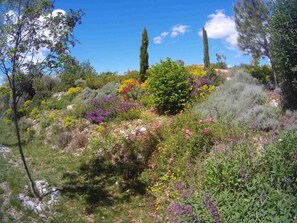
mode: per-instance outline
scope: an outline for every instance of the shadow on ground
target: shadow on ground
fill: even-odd
[[[89,212],[100,206],[108,206],[129,201],[132,196],[145,194],[145,184],[136,178],[138,177],[125,176],[123,169],[129,169],[129,166],[116,166],[111,164],[110,161],[96,158],[87,163],[81,165],[78,171],[65,173],[63,177],[63,186],[62,190],[65,195],[71,198],[78,196],[83,196],[86,204],[86,210]]]

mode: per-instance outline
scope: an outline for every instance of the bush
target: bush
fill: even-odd
[[[285,101],[287,107],[297,108],[297,59],[296,61],[297,55],[297,24],[296,20],[297,16],[297,7],[296,0],[277,0],[272,3],[271,18],[269,22],[270,29],[271,49],[272,58],[274,63],[275,63],[282,89],[285,95]]]
[[[96,123],[99,123],[104,122],[112,118],[114,118],[118,115],[127,112],[131,109],[134,109],[138,107],[137,103],[133,101],[123,101],[118,98],[109,96],[103,96],[98,98],[97,98],[92,101],[93,109],[93,110],[87,113],[86,116],[87,118]]]
[[[138,80],[130,78],[131,79],[124,80],[121,85],[118,91],[122,97],[126,100],[130,100],[131,99],[136,100],[140,98],[143,92],[141,85],[141,82]]]
[[[109,82],[101,88],[96,90],[91,89],[87,87],[82,92],[78,97],[87,103],[91,102],[94,98],[105,96],[110,96],[114,97],[117,96],[118,92],[118,89],[121,85],[119,83],[115,82]]]
[[[204,189],[196,192],[189,199],[181,200],[181,206],[189,205],[193,208],[191,214],[202,222],[292,222],[296,217],[297,211],[297,187],[296,178],[297,168],[296,164],[297,156],[297,132],[291,131],[280,137],[276,143],[267,147],[261,156],[257,156],[254,149],[248,146],[239,145],[224,151],[218,151],[212,154],[205,162],[203,166]],[[183,217],[189,220],[189,216],[179,216],[178,218]]]
[[[204,77],[205,77],[207,73],[203,66],[195,65],[189,65],[191,66],[187,66],[185,67],[187,71],[197,79]]]
[[[160,64],[153,65],[150,71],[150,75],[148,79],[148,88],[149,92],[153,95],[153,99],[155,107],[161,112],[172,114],[176,113],[183,109],[187,102],[190,96],[191,87],[189,82],[190,76],[182,64],[179,65],[170,59],[168,57],[165,62],[161,60]]]
[[[54,91],[55,88],[59,85],[60,81],[58,78],[55,78],[48,75],[45,75],[41,77],[36,77],[33,81],[33,87],[35,91],[34,100],[39,101],[40,101],[51,96]]]
[[[82,92],[83,89],[80,87],[71,87],[71,89],[70,87],[66,93],[66,95],[75,95]]]
[[[256,78],[261,84],[265,84],[269,82],[273,81],[273,73],[271,68],[266,65],[262,66],[250,66],[247,72],[252,75],[252,77]]]
[[[215,92],[210,96],[206,102],[199,104],[194,107],[195,112],[210,116],[216,118],[222,117],[227,118],[237,123],[248,124],[252,127],[260,129],[267,129],[276,128],[278,124],[276,112],[267,105],[267,96],[262,86],[257,85],[253,78],[242,71],[238,70],[233,78],[225,83]]]

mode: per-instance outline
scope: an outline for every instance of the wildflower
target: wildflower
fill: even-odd
[[[200,125],[204,122],[203,121],[201,118],[198,122],[199,126]]]
[[[209,123],[207,122],[212,122],[213,120],[213,118],[209,117],[205,119],[206,122]]]
[[[207,194],[206,194],[204,198],[204,205],[205,205],[212,216],[212,217],[215,221],[217,223],[222,223],[222,220],[221,220],[217,209],[212,200],[211,196]]]
[[[209,132],[209,128],[205,128],[204,131],[205,135],[206,134]]]
[[[185,134],[186,132],[185,137],[187,139],[191,138],[190,137],[193,133],[191,130],[187,129],[185,129]]]
[[[155,164],[153,162],[150,166],[152,167],[150,168],[154,168],[155,166]]]
[[[175,159],[171,157],[169,160],[169,161],[171,164],[174,160]]]

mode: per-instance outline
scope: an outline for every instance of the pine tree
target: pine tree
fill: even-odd
[[[147,77],[146,76],[146,72],[149,67],[149,61],[148,63],[149,56],[147,50],[149,42],[148,36],[146,28],[145,27],[142,33],[142,41],[140,49],[140,78],[143,83],[145,81]]]
[[[208,43],[208,39],[206,30],[203,27],[203,38],[204,54],[204,66],[205,68],[209,68],[210,66],[209,50]]]
[[[233,9],[235,14],[235,21],[237,30],[239,34],[238,39],[238,47],[247,54],[251,55],[254,59],[264,56],[269,57],[274,75],[275,88],[278,86],[277,81],[274,62],[271,54],[270,45],[269,32],[268,28],[269,20],[269,8],[267,4],[262,0],[237,0],[235,5]]]

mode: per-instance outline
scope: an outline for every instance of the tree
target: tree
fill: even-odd
[[[165,113],[174,114],[178,112],[183,109],[187,102],[190,96],[190,92],[192,88],[190,84],[190,75],[187,71],[183,64],[178,64],[169,58],[167,58],[166,61],[162,61],[158,64],[152,66],[148,80],[148,91],[152,94],[153,102],[156,108],[161,112]]]
[[[204,68],[209,68],[210,66],[209,50],[208,43],[208,39],[206,29],[205,31],[204,26],[202,30],[203,32],[203,38],[204,54]]]
[[[148,62],[149,56],[147,50],[149,42],[149,40],[146,28],[145,27],[142,33],[142,40],[140,50],[140,78],[143,83],[146,79],[146,71],[148,70],[149,66],[149,60]]]
[[[271,17],[269,21],[271,40],[271,51],[280,79],[281,86],[284,93],[287,104],[289,106],[297,108],[297,103],[296,105],[297,97],[297,0],[277,0],[273,2],[271,13]]]
[[[274,75],[274,83],[276,88],[278,86],[277,82],[277,78],[274,63],[274,59],[271,54],[270,47],[269,32],[268,28],[269,12],[269,8],[267,4],[262,0],[237,0],[233,8],[235,15],[235,19],[236,27],[239,33],[238,40],[238,45],[241,50],[250,55],[254,58],[258,58],[262,56],[269,57],[270,61]]]
[[[37,75],[43,72],[49,72],[58,67],[61,63],[69,51],[69,44],[74,46],[75,40],[71,34],[76,24],[81,22],[82,11],[73,12],[72,9],[68,15],[62,10],[55,10],[51,0],[7,0],[5,1],[0,1],[0,68],[1,73],[7,77],[12,94],[12,107],[14,115],[14,121],[16,132],[18,147],[21,157],[29,182],[33,195],[42,200],[42,197],[35,185],[29,171],[23,151],[20,130],[18,122],[18,99],[22,96],[17,94],[19,85],[25,74]]]

